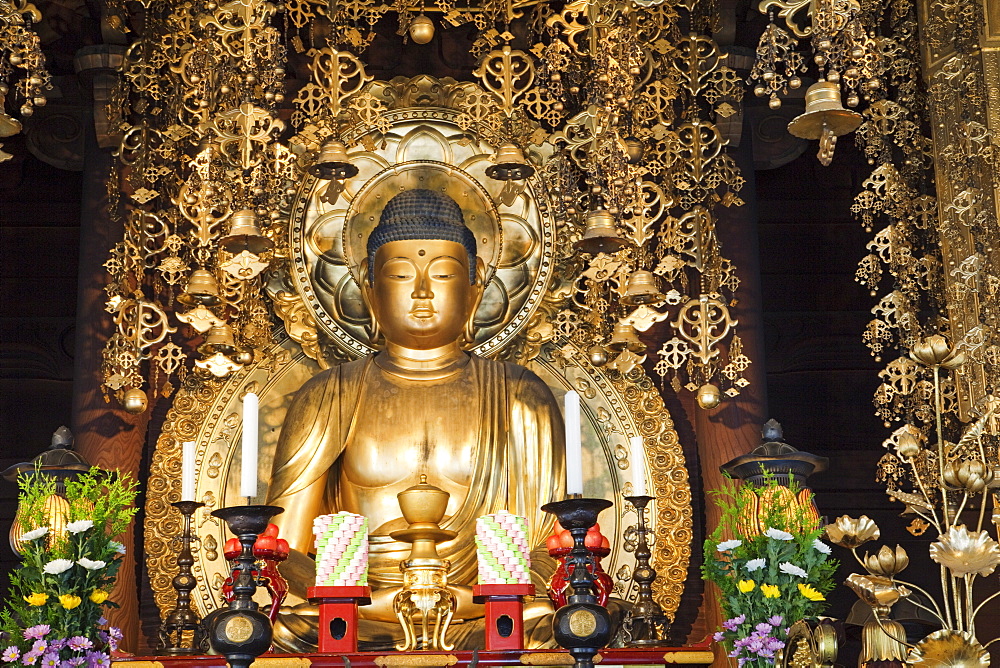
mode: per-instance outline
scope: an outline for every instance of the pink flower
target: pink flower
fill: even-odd
[[[23,633],[24,638],[28,640],[39,640],[41,639],[50,632],[50,625],[42,624],[27,628]]]

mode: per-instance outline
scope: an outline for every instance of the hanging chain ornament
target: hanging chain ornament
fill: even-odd
[[[9,97],[11,105],[20,102],[19,113],[22,117],[30,117],[36,107],[45,106],[44,91],[51,88],[51,79],[45,67],[45,60],[38,35],[32,27],[43,18],[37,8],[27,0],[0,0],[0,139],[12,136],[21,131],[21,122],[8,112],[7,102]],[[0,143],[0,163],[14,157],[5,152]],[[19,77],[16,70],[23,70]]]

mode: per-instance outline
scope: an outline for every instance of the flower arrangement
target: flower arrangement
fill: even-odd
[[[11,573],[10,591],[0,618],[3,639],[0,663],[54,668],[110,666],[110,652],[115,650],[122,634],[115,628],[105,628],[104,608],[117,607],[108,597],[124,553],[124,546],[115,540],[127,527],[135,512],[136,483],[128,477],[94,468],[65,483],[66,511],[52,511],[49,501],[56,493],[56,480],[38,470],[19,477],[19,518],[26,531],[21,538],[22,565]]]
[[[810,493],[781,485],[771,476],[765,475],[762,487],[746,485],[738,489],[733,481],[714,495],[723,515],[719,526],[705,543],[704,578],[717,584],[722,593],[721,603],[726,620],[715,636],[715,641],[725,643],[730,657],[737,659],[739,667],[774,665],[776,654],[785,647],[788,627],[800,619],[818,614],[825,605],[825,594],[834,587],[833,575],[838,563],[829,557],[831,548],[819,539],[821,531]]]

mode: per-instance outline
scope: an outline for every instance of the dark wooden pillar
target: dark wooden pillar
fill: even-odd
[[[72,428],[76,441],[76,449],[94,466],[138,476],[149,414],[132,415],[121,409],[113,399],[109,405],[100,393],[102,349],[114,326],[111,316],[105,309],[106,294],[103,289],[108,277],[103,267],[111,246],[122,238],[122,227],[109,218],[106,184],[111,162],[111,149],[115,138],[105,134],[104,107],[123,49],[111,44],[83,48],[76,57],[77,70],[85,89],[93,95],[94,122],[87,124],[82,189],[80,250]],[[124,632],[122,650],[135,651],[139,629],[136,572],[136,553],[135,526],[130,526],[122,540],[127,550],[111,599],[121,607],[109,611],[108,620]]]

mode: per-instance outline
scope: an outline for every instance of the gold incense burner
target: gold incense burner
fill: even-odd
[[[404,630],[404,642],[396,647],[401,651],[420,649],[431,650],[450,650],[455,647],[445,641],[446,632],[457,607],[455,595],[448,589],[448,571],[451,563],[438,555],[436,544],[455,538],[457,532],[441,529],[439,522],[443,519],[450,494],[427,482],[427,475],[421,475],[419,484],[410,487],[396,495],[404,518],[409,524],[408,528],[390,533],[393,539],[412,543],[410,557],[399,564],[403,575],[403,586],[393,599],[393,609]],[[421,632],[418,642],[416,626],[419,616]]]

